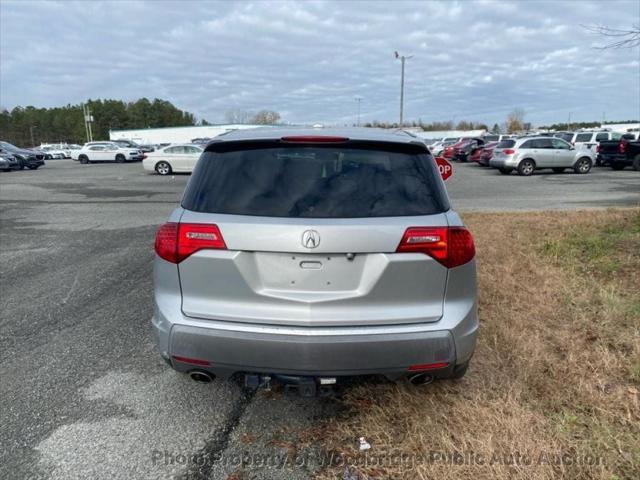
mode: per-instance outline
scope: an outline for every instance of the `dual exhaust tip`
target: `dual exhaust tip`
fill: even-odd
[[[198,383],[211,383],[214,377],[212,375],[205,371],[201,371],[195,370],[197,371],[192,371],[189,373],[189,377],[194,381]]]
[[[431,374],[426,372],[422,372],[409,377],[409,381],[412,385],[416,386],[425,385],[431,384],[434,380],[434,376]]]

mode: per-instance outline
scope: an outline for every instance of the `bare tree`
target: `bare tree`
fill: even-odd
[[[640,25],[633,25],[631,29],[616,29],[604,26],[582,25],[582,27],[591,32],[611,39],[611,43],[601,47],[594,47],[601,50],[607,49],[628,48],[632,48],[640,46]]]
[[[514,108],[508,115],[506,121],[506,129],[508,133],[513,133],[518,132],[524,130],[524,121],[525,111],[521,108]]]
[[[272,125],[277,123],[280,119],[280,114],[275,111],[265,110],[261,110],[253,116],[251,122],[256,124],[263,125]]]
[[[227,123],[234,124],[243,124],[248,123],[252,116],[252,114],[244,110],[238,109],[232,109],[225,112],[225,119]]]

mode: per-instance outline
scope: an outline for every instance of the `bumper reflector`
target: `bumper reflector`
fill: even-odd
[[[440,363],[423,364],[419,364],[411,365],[408,369],[408,371],[413,372],[425,371],[429,370],[440,369],[445,368],[449,366],[449,362],[438,362]]]
[[[173,356],[173,359],[179,362],[193,365],[204,366],[208,366],[209,362],[205,360],[195,359],[185,357],[177,356]]]

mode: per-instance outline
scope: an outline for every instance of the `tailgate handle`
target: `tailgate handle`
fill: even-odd
[[[321,269],[322,267],[322,263],[318,261],[301,261],[299,265],[300,265],[301,268],[306,269]]]

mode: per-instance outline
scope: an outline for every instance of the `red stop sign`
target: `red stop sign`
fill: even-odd
[[[451,176],[453,172],[452,165],[443,157],[435,157],[435,160],[442,178],[443,180],[447,180]]]

